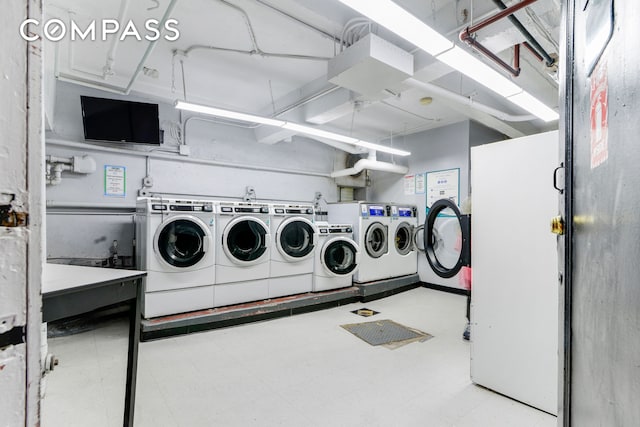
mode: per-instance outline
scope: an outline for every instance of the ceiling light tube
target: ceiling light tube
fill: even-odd
[[[522,92],[506,98],[516,105],[530,112],[546,122],[554,121],[559,119],[559,114],[526,91],[522,91]]]
[[[263,117],[250,114],[242,113],[229,110],[194,104],[182,101],[176,101],[175,108],[193,112],[201,113],[223,118],[253,123],[258,123],[276,127],[282,127],[287,123],[281,120]]]
[[[294,131],[294,132],[303,134],[331,139],[337,141],[351,144],[355,144],[359,139],[350,137],[308,126],[296,124],[290,122],[286,122],[283,126],[283,128]]]
[[[504,97],[512,96],[516,94],[522,92],[522,88],[515,84],[510,79],[499,73],[476,57],[457,46],[452,49],[436,56],[436,59],[448,65],[454,69],[462,73],[498,94]]]
[[[355,145],[374,150],[391,154],[402,156],[407,156],[411,154],[411,153],[407,151],[381,145],[365,141],[359,140]]]
[[[288,129],[298,134],[303,134],[325,138],[341,142],[372,149],[382,152],[403,156],[407,156],[411,154],[410,152],[368,142],[359,140],[355,138],[323,130],[317,128],[265,117],[212,107],[180,101],[175,101],[175,108],[198,113],[224,118],[252,123],[258,123],[266,125]]]
[[[340,0],[340,2],[346,5],[405,39],[426,52],[434,56],[451,49],[455,44],[395,3],[390,0]]]
[[[474,56],[459,47],[397,4],[390,0],[338,0],[342,3],[384,27],[433,56],[437,59],[533,114],[545,121],[558,120],[559,114],[547,106],[507,78]]]

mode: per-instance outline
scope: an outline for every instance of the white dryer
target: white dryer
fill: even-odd
[[[137,268],[148,272],[144,281],[144,301],[142,305],[143,316],[148,318],[210,308],[214,307],[215,253],[215,207],[211,201],[181,200],[158,197],[138,199],[135,218],[136,228],[136,254]]]
[[[268,204],[248,202],[218,202],[217,211],[217,234],[216,257],[215,306],[222,306],[266,299],[268,298],[271,250],[270,212]]]
[[[326,222],[317,222],[318,236],[318,248],[315,254],[313,281],[313,292],[319,292],[352,286],[353,274],[358,271],[360,258],[360,250],[353,238],[353,226],[346,224],[330,224]]]
[[[329,221],[333,223],[354,223],[354,239],[362,250],[362,254],[359,268],[354,277],[354,282],[363,283],[386,279],[394,276],[389,271],[391,260],[389,253],[389,228],[391,224],[391,204],[387,203],[352,202],[345,202],[341,203],[330,203],[327,208]]]
[[[419,224],[417,213],[417,207],[413,205],[394,205],[391,206],[391,224],[389,230],[389,235],[392,242],[390,252],[389,274],[393,277],[398,277],[417,273],[418,251],[417,232],[423,228]]]
[[[274,246],[271,251],[269,290],[269,298],[311,292],[312,288],[312,277],[314,265],[314,255],[316,250],[318,234],[317,229],[313,222],[314,218],[314,210],[313,205],[297,204],[272,204],[271,209],[271,234],[274,238]]]

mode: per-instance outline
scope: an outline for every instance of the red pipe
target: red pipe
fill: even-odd
[[[543,62],[544,58],[527,42],[526,41],[522,43],[527,50],[528,50],[541,62]]]
[[[520,74],[519,59],[519,54],[520,48],[518,44],[514,46],[514,66],[509,65],[495,54],[485,47],[479,42],[473,38],[472,34],[483,28],[496,22],[533,3],[538,0],[524,0],[519,3],[507,8],[488,18],[462,31],[459,36],[460,40],[468,44],[488,57],[516,77]],[[533,51],[533,49],[525,42],[526,47]]]
[[[474,33],[483,28],[504,18],[525,7],[537,1],[538,0],[524,0],[519,3],[505,9],[504,9],[495,15],[488,18],[471,27],[466,28],[466,32],[470,33]],[[462,38],[462,32],[461,35]]]

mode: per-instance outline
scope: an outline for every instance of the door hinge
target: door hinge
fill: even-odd
[[[14,211],[12,205],[0,205],[0,226],[5,227],[26,227],[28,224],[28,220],[29,216],[27,212],[18,212]]]
[[[18,345],[26,342],[26,330],[24,326],[15,327],[4,333],[0,334],[0,349],[10,346]]]

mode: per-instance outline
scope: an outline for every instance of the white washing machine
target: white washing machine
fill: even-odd
[[[362,253],[359,268],[354,277],[354,282],[363,283],[386,279],[394,276],[388,271],[392,258],[389,253],[390,246],[389,235],[389,228],[391,224],[391,204],[386,203],[352,202],[345,202],[328,204],[328,218],[331,223],[354,223],[354,240],[362,249]]]
[[[318,236],[318,247],[315,253],[313,284],[312,291],[317,292],[324,291],[352,286],[353,274],[358,271],[360,258],[360,250],[353,238],[353,226],[346,224],[330,224],[326,222],[317,222]]]
[[[313,205],[299,204],[272,204],[271,209],[271,234],[275,240],[271,252],[269,290],[269,298],[311,292],[312,288],[314,261],[314,255],[316,250],[318,234],[317,229],[313,222],[314,218],[314,210]]]
[[[417,207],[413,205],[397,205],[393,204],[391,207],[391,224],[389,230],[389,234],[391,242],[389,269],[389,274],[394,277],[398,277],[417,273],[418,251],[418,244],[416,235],[422,228],[419,224],[417,213]]]
[[[271,249],[270,212],[269,205],[264,203],[242,202],[217,202],[217,234],[216,255],[215,306],[222,306],[267,299],[269,286]]]
[[[214,307],[215,255],[215,206],[211,201],[181,200],[158,197],[138,199],[135,218],[136,228],[136,254],[137,268],[148,272],[144,281],[144,299],[142,310],[144,317],[148,318],[210,308]]]

